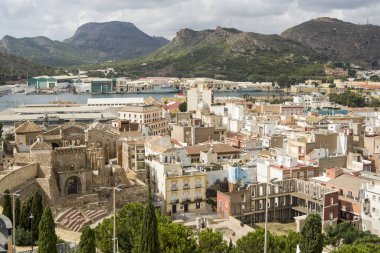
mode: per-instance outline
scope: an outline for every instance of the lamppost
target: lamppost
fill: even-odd
[[[33,221],[34,217],[33,214],[30,214],[29,220],[30,218],[31,233],[31,252],[33,253],[34,242],[33,233]]]
[[[16,192],[14,193],[4,193],[0,195],[1,196],[6,196],[4,195],[11,196],[12,196],[12,224],[13,228],[12,229],[12,243],[13,253],[16,253],[15,242],[16,238],[16,234],[15,215],[15,197],[21,195]]]
[[[265,226],[264,249],[264,253],[267,253],[267,228],[268,210],[268,190],[270,186],[273,186],[278,187],[281,189],[283,189],[283,187],[279,185],[273,183],[278,179],[276,178],[272,178],[274,179],[269,180],[269,173],[267,174],[266,191],[266,195],[265,202],[266,206],[265,211]]]
[[[118,192],[122,191],[125,186],[123,185],[119,185],[117,186],[112,188],[113,190],[113,212],[114,216],[113,223],[113,252],[116,253],[118,252],[118,244],[116,236],[116,191]]]

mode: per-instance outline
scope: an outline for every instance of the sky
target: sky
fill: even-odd
[[[380,25],[380,0],[242,0],[0,0],[0,38],[6,35],[17,37],[45,36],[55,40],[62,40],[72,36],[79,26],[88,22],[123,21],[133,22],[139,29],[150,35],[164,36],[169,39],[173,38],[179,29],[188,28],[196,30],[213,29],[219,26],[236,28],[243,31],[270,34],[278,34],[288,28],[317,17],[332,17],[354,23],[366,24],[368,19],[370,24]]]

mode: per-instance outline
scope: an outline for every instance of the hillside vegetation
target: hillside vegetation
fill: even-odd
[[[172,41],[149,56],[133,60],[101,65],[115,67],[117,71],[131,77],[148,76],[208,77],[232,80],[263,81],[270,80],[282,82],[299,81],[309,77],[324,76],[323,63],[327,58],[299,44],[276,35],[266,35],[243,32],[233,29],[219,27],[215,30],[194,31],[189,29],[180,30]]]

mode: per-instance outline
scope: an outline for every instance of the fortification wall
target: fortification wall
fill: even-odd
[[[36,163],[32,163],[34,164],[29,164],[22,167],[9,172],[7,174],[0,178],[0,191],[1,193],[5,191],[7,189],[11,189],[15,188],[24,183],[37,177],[38,171],[38,164]]]

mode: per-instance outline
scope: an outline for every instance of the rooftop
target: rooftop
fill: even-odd
[[[228,145],[229,144],[213,144],[212,147],[214,152],[217,153],[238,153],[241,151],[238,149],[233,147]],[[201,151],[202,152],[207,152],[209,148],[210,145],[194,145],[196,146],[191,146],[185,147],[186,152],[190,155],[199,155]]]
[[[43,132],[43,129],[39,126],[33,122],[27,120],[27,121],[24,122],[15,129],[15,133],[18,134],[28,133],[33,132]]]
[[[119,111],[124,112],[130,112],[141,113],[156,112],[161,110],[160,108],[152,105],[145,105],[141,106],[126,106],[120,109],[119,110]]]

